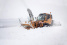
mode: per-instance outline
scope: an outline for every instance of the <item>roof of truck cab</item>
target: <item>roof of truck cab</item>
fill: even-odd
[[[39,16],[43,15],[47,15],[45,14],[49,15],[51,14],[46,13],[42,13],[40,14],[39,15]]]

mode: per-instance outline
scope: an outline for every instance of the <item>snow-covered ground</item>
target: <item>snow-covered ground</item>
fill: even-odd
[[[8,26],[12,25],[13,27],[0,28],[0,45],[67,45],[67,26],[66,28],[67,24],[67,19],[66,21],[67,16],[66,11],[67,13],[67,7],[66,0],[26,0],[22,1],[24,0],[0,0],[0,26]],[[47,27],[32,29],[28,30],[23,28],[24,27],[20,26],[18,19],[19,18],[25,18],[26,21],[28,19],[26,19],[28,16],[28,14],[26,10],[27,7],[30,8],[32,11],[34,15],[34,17],[38,16],[38,14],[48,12],[46,13],[52,12],[53,18],[55,21],[59,21],[61,24],[61,26],[57,26]],[[25,1],[25,2],[27,5],[27,6],[24,4],[24,1]],[[17,20],[14,20],[15,19]]]
[[[67,43],[67,33],[66,28],[61,27],[63,26],[51,27],[46,27],[34,29],[27,30],[22,27],[17,27],[19,26],[15,27],[5,28],[0,28],[0,45],[66,45]]]

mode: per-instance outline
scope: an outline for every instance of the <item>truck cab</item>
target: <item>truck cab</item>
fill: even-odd
[[[52,15],[47,13],[43,13],[39,14],[39,16],[37,17],[37,21],[39,21],[43,23],[43,25],[51,25],[52,23]]]

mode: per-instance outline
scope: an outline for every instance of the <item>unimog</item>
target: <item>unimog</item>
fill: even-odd
[[[52,26],[53,24],[52,15],[50,11],[50,14],[46,13],[42,13],[38,15],[40,16],[34,18],[32,13],[30,9],[27,9],[27,10],[29,14],[30,20],[28,22],[29,24],[27,24],[26,25],[27,21],[25,21],[25,24],[23,24],[20,25],[22,26],[26,29],[34,28],[33,29],[35,28],[47,26]],[[36,19],[36,21],[33,20]]]

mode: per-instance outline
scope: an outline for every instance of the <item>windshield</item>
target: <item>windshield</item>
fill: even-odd
[[[46,17],[46,20],[50,18],[50,15],[49,14],[45,15],[47,14],[40,14],[37,19],[40,20],[45,20]],[[52,19],[52,16],[51,17]]]
[[[45,20],[45,17],[43,16],[38,16],[38,20]]]

